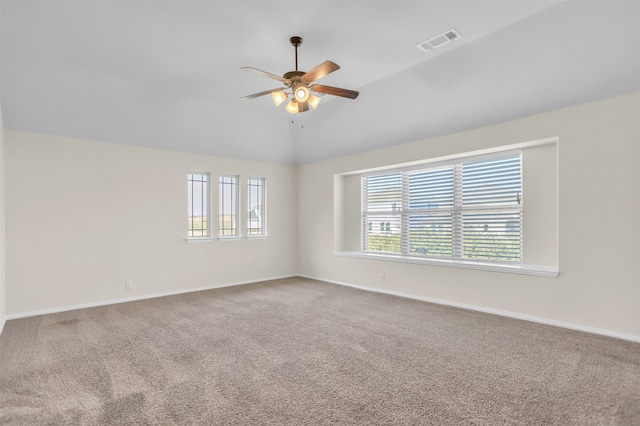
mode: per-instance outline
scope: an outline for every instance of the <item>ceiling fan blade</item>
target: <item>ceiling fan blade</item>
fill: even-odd
[[[263,76],[277,80],[283,82],[287,82],[288,80],[280,76],[264,71],[251,67],[241,67],[241,69],[248,70],[259,74]]]
[[[330,73],[340,69],[339,65],[338,65],[331,61],[328,60],[317,66],[302,76],[304,80],[310,83],[315,81],[329,74]]]
[[[353,99],[356,99],[360,93],[357,91],[349,90],[336,87],[315,84],[309,87],[313,91],[321,93]]]
[[[240,100],[246,100],[270,94],[273,92],[283,91],[287,88],[274,88],[276,89],[267,90],[262,92],[256,93],[242,97]]]

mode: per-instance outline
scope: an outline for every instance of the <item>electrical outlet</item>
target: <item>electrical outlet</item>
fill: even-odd
[[[381,282],[385,282],[386,278],[385,274],[383,272],[381,275],[380,273],[379,280]]]
[[[133,285],[133,282],[129,280],[126,280],[125,283],[125,290],[129,290],[132,289]]]

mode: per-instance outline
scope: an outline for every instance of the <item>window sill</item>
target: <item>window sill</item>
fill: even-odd
[[[502,264],[495,264],[471,261],[453,260],[441,260],[386,254],[380,254],[357,252],[334,251],[334,255],[344,257],[405,263],[455,268],[469,269],[518,274],[539,276],[546,277],[558,277],[559,271],[557,267],[519,264],[520,265]]]
[[[240,236],[219,236],[218,239],[220,241],[238,241],[244,239]]]
[[[189,244],[196,243],[208,243],[213,241],[213,238],[211,237],[188,237],[184,240]]]
[[[268,235],[255,235],[253,236],[248,236],[244,237],[238,236],[230,236],[216,237],[220,241],[236,241],[245,239],[250,240],[255,240],[268,239]],[[209,243],[214,241],[216,239],[213,237],[188,237],[184,240],[189,244],[198,243]]]

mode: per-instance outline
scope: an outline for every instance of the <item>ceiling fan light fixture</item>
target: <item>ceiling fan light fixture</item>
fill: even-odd
[[[290,100],[290,101],[286,106],[286,111],[292,114],[295,114],[299,112],[299,108],[298,103],[295,98],[294,98]]]
[[[309,110],[309,103],[307,102],[299,102],[294,98],[290,100],[285,109],[290,113],[293,114],[304,112]]]
[[[319,104],[322,99],[321,97],[313,95],[310,95],[308,100],[308,104],[315,110]]]
[[[272,99],[276,107],[277,106],[278,106],[287,99],[288,96],[286,92],[282,91],[275,91],[277,92],[272,92]]]
[[[294,91],[294,95],[297,101],[300,102],[305,102],[309,99],[310,93],[308,88],[302,85],[300,85],[295,87]]]

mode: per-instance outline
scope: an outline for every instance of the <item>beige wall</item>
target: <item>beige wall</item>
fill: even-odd
[[[634,93],[501,124],[324,162],[297,167],[172,152],[16,132],[5,132],[6,230],[6,314],[15,316],[40,311],[257,280],[298,273],[323,279],[520,316],[640,338],[640,156],[640,93]],[[334,201],[358,193],[359,181],[335,176],[352,171],[491,148],[551,137],[558,137],[558,260],[560,276],[553,278],[360,259],[334,256],[334,249],[350,250],[355,247],[339,247],[333,233],[337,218],[346,211],[334,211]],[[269,239],[186,244],[186,172],[192,170],[241,175],[264,175],[268,178]],[[341,235],[359,236],[352,224],[340,223]],[[341,193],[334,193],[334,182],[344,180]],[[124,290],[125,279],[134,282],[133,290]]]
[[[640,338],[640,240],[640,182],[638,163],[640,159],[640,96],[638,92],[488,127],[303,166],[299,170],[299,215],[300,273],[333,281],[475,307],[482,309],[605,331]],[[334,256],[334,247],[341,242],[331,232],[335,222],[333,186],[337,174],[491,148],[558,136],[558,259],[560,275],[554,278],[390,262]],[[346,225],[341,223],[338,230],[348,235]],[[347,182],[341,191],[348,192],[350,187]],[[385,274],[385,282],[380,281],[380,274]]]
[[[6,311],[6,296],[5,283],[6,279],[5,256],[5,172],[4,149],[4,131],[1,108],[0,109],[0,334],[2,331],[5,323]]]
[[[297,270],[297,167],[229,159],[17,132],[7,132],[5,138],[6,149],[7,287],[7,315],[18,315],[43,310],[208,287],[296,274]],[[188,244],[185,240],[187,221],[187,171],[210,172],[215,183],[219,173],[238,174],[244,183],[247,176],[266,176],[269,238]],[[132,290],[125,290],[125,279],[133,283]],[[214,184],[214,200],[217,207],[217,186]]]

